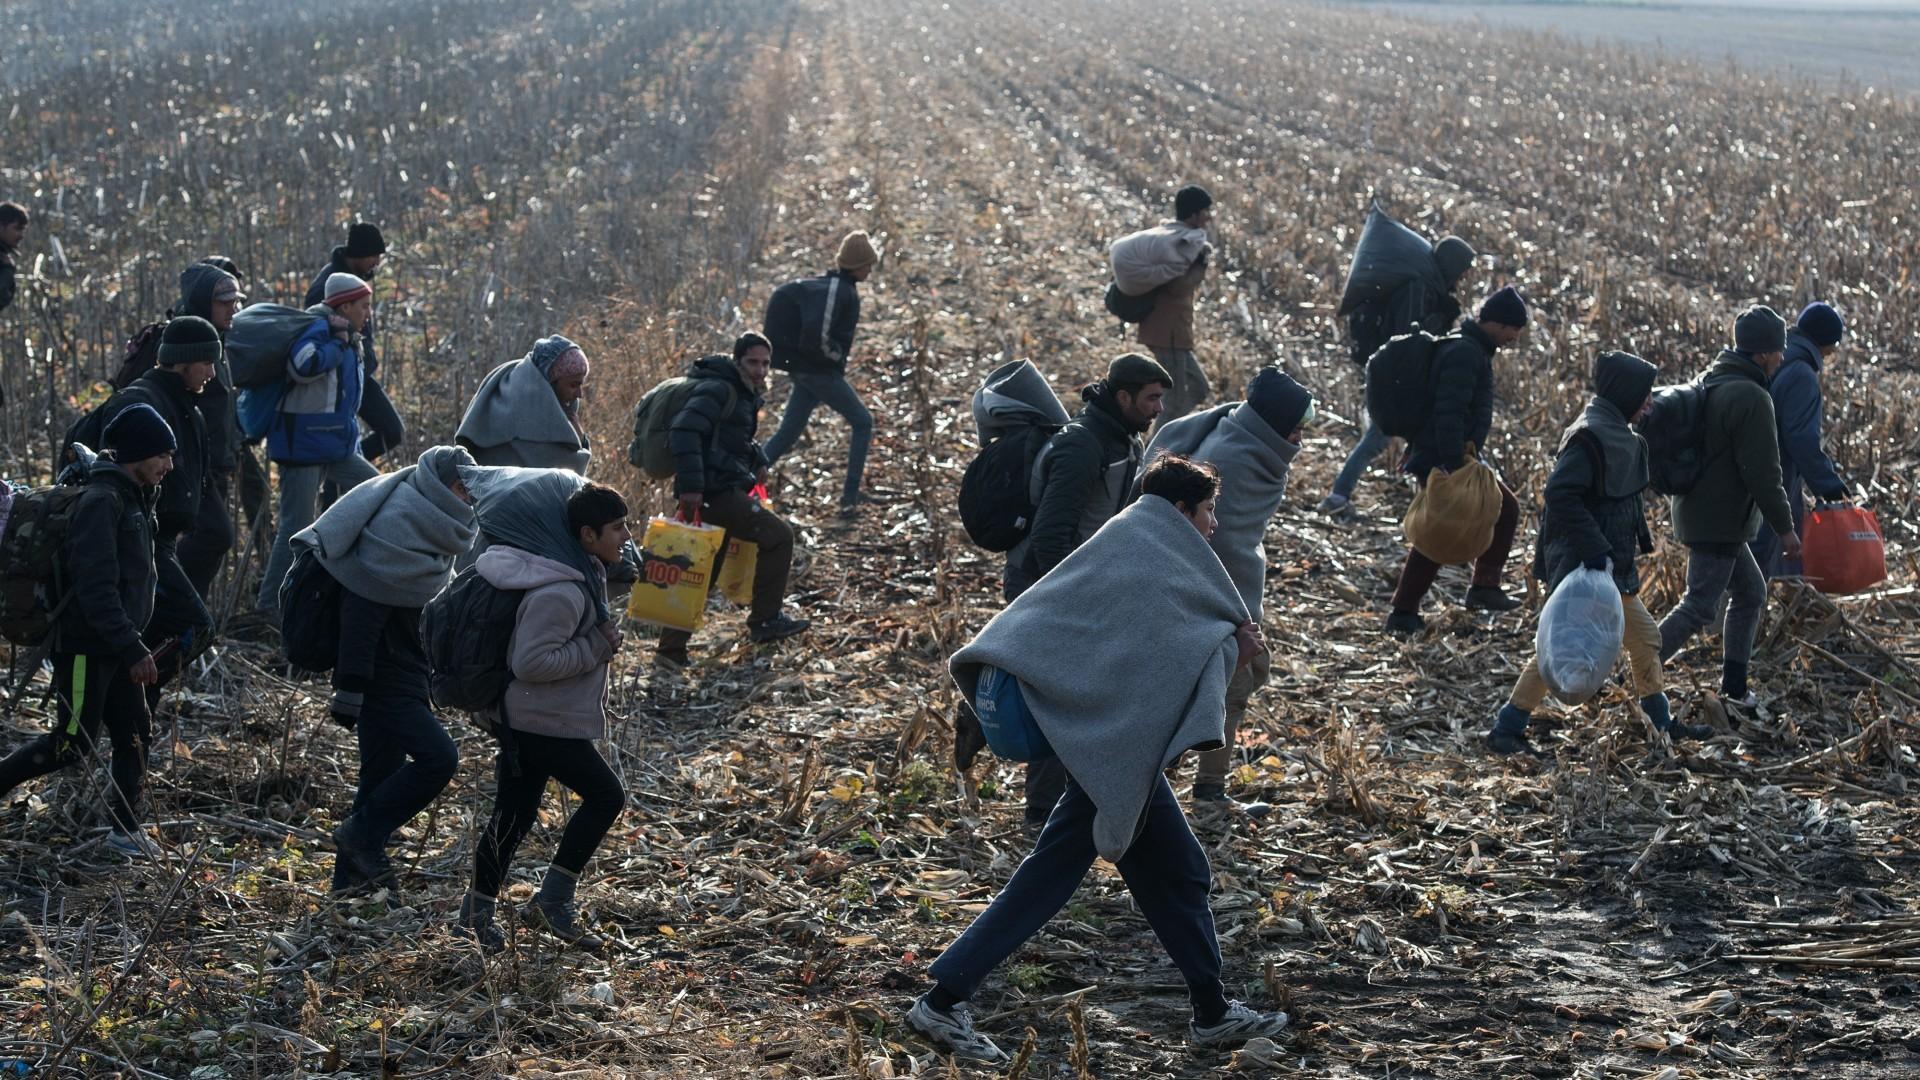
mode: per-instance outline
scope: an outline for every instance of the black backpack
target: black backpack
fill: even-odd
[[[772,366],[777,370],[809,372],[831,371],[837,368],[823,352],[820,339],[828,314],[826,308],[832,276],[795,279],[778,287],[770,295],[763,320],[763,332],[772,344]]]
[[[1110,281],[1105,293],[1104,302],[1106,310],[1124,323],[1136,324],[1144,321],[1152,312],[1156,306],[1159,288],[1137,296],[1123,292],[1115,281]]]
[[[286,659],[293,667],[310,672],[329,672],[337,665],[340,630],[341,586],[320,561],[314,548],[301,544],[280,589],[281,635]]]
[[[965,471],[959,490],[958,505],[961,521],[971,541],[990,552],[1010,551],[1026,536],[1036,509],[1030,495],[1030,472],[1040,451],[1059,428],[1035,423],[1004,434],[983,447]]]
[[[1689,494],[1699,482],[1707,463],[1705,446],[1706,426],[1705,417],[1709,388],[1700,380],[1691,383],[1654,388],[1650,411],[1637,427],[1649,448],[1650,485],[1657,493],[1670,496]]]
[[[1347,315],[1347,327],[1350,344],[1350,355],[1354,363],[1364,369],[1375,352],[1393,337],[1393,329],[1390,325],[1385,303],[1380,300],[1363,304]]]
[[[125,388],[147,371],[156,366],[158,348],[167,323],[163,321],[149,324],[138,330],[126,344],[119,369],[109,380],[110,385],[116,390]]]
[[[1432,411],[1432,361],[1442,340],[1422,329],[1392,338],[1372,354],[1366,363],[1365,397],[1367,411],[1372,424],[1388,436],[1411,440],[1419,436]]]
[[[504,720],[497,711],[513,676],[509,665],[510,647],[523,591],[497,589],[472,566],[468,567],[426,605],[421,614],[420,635],[430,666],[429,691],[434,706],[467,710],[481,727],[496,738],[504,737]]]

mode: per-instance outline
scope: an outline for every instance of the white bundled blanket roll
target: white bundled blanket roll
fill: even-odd
[[[1120,290],[1131,296],[1140,296],[1187,272],[1198,258],[1209,249],[1207,231],[1173,222],[1131,234],[1113,242],[1110,248],[1113,276]]]
[[[1583,567],[1565,576],[1542,609],[1536,633],[1536,666],[1548,688],[1558,700],[1571,705],[1583,704],[1603,687],[1619,659],[1624,633],[1624,613],[1619,591],[1609,570],[1595,570]]]

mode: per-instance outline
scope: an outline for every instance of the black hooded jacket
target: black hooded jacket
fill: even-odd
[[[1553,469],[1545,486],[1545,506],[1536,543],[1535,575],[1550,593],[1565,576],[1591,559],[1611,558],[1613,579],[1623,594],[1636,594],[1641,583],[1636,558],[1652,549],[1651,535],[1646,523],[1642,493],[1648,483],[1647,446],[1629,423],[1651,391],[1658,371],[1653,364],[1627,354],[1607,353],[1598,358],[1594,373],[1595,392],[1580,418],[1564,431]]]
[[[74,509],[66,544],[65,564],[72,594],[55,627],[54,649],[62,653],[116,657],[130,667],[149,653],[140,636],[154,612],[156,583],[150,489],[141,489],[115,462],[103,457],[89,468],[87,487]]]
[[[215,379],[207,384],[197,402],[198,410],[204,421],[206,446],[205,471],[209,474],[230,474],[235,470],[241,441],[235,416],[235,399],[230,366],[224,355],[216,366]],[[180,281],[181,296],[171,315],[176,316],[192,315],[212,322],[211,311],[215,286],[227,274],[218,268],[207,264],[196,264],[183,271]]]
[[[120,412],[135,404],[144,402],[155,409],[175,435],[174,469],[162,480],[154,507],[160,537],[175,537],[193,529],[207,472],[209,440],[198,397],[189,392],[179,374],[170,368],[154,367],[99,406],[96,430],[102,432]]]
[[[749,490],[756,484],[756,473],[768,463],[756,438],[761,396],[747,385],[731,356],[711,355],[694,362],[688,375],[699,382],[678,414],[670,422],[668,439],[676,464],[675,495],[698,491],[709,496],[732,490]],[[730,388],[735,401],[731,412],[725,411]]]

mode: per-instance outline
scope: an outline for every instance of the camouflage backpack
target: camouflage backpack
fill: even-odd
[[[69,482],[15,494],[0,542],[0,634],[17,645],[37,646],[48,638],[70,598],[65,549],[73,515],[86,489],[82,483]]]

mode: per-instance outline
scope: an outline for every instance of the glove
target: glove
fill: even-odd
[[[1600,571],[1604,572],[1608,570],[1610,559],[1606,556],[1601,556],[1591,557],[1583,561],[1583,567],[1589,570]]]
[[[332,720],[347,730],[352,731],[356,726],[364,705],[364,693],[336,689],[329,703],[329,710]]]
[[[1818,498],[1824,503],[1833,504],[1847,501],[1850,496],[1850,488],[1844,483],[1836,488],[1818,494]]]

